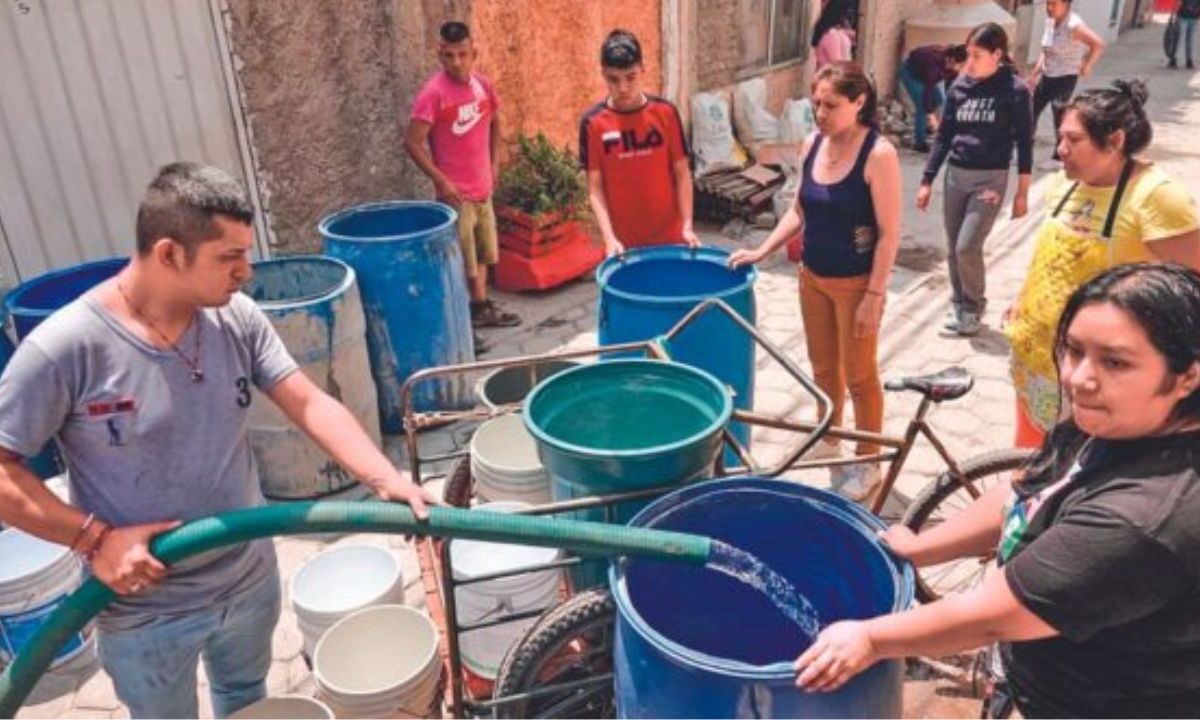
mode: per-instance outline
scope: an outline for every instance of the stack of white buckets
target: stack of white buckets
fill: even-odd
[[[66,597],[78,587],[82,580],[82,563],[66,546],[47,542],[16,529],[0,530],[0,615],[0,666],[8,663],[31,638],[33,634]],[[88,667],[95,659],[95,636],[89,626],[69,640],[59,652],[50,667],[63,674]]]
[[[319,695],[337,717],[428,716],[436,704],[442,669],[436,626],[424,612],[404,606],[404,577],[396,555],[374,545],[341,545],[313,556],[294,574],[290,586],[290,596]],[[551,501],[549,478],[538,458],[536,445],[519,415],[503,415],[480,425],[471,442],[471,469],[481,507],[491,511],[512,512]],[[556,569],[515,575],[458,587],[456,594],[459,626],[485,622],[498,616],[544,609],[557,602],[562,572]],[[450,544],[455,577],[462,580],[551,563],[559,556],[556,549],[457,540]],[[504,654],[536,620],[529,618],[461,633],[460,649],[464,665],[479,677],[494,679]]]
[[[540,461],[535,443],[519,414],[506,414],[479,425],[470,442],[470,464],[479,508],[495,512],[512,512],[551,502],[550,480]],[[561,578],[561,570],[546,570],[532,573],[521,573],[488,581],[461,585],[456,591],[457,619],[459,627],[484,623],[502,616],[546,609],[557,602]],[[453,541],[451,545],[451,560],[456,580],[462,581],[497,573],[517,571],[553,562],[560,555],[556,549],[471,541]],[[464,666],[472,673],[487,680],[495,680],[501,662],[508,649],[524,635],[537,619],[532,617],[460,633],[460,652]],[[484,404],[496,408],[487,388],[499,379],[500,370],[479,383],[477,393]],[[529,387],[501,389],[507,394],[528,392]],[[504,401],[516,401],[518,397],[507,397]]]
[[[522,417],[516,413],[493,418],[479,426],[470,443],[470,462],[477,496],[480,502],[514,501],[535,505],[548,503],[552,500],[549,478],[538,457],[536,443],[525,427]]]
[[[404,606],[404,577],[397,557],[385,548],[369,545],[343,545],[326,550],[307,561],[292,578],[289,592],[303,640],[305,654],[311,659],[315,682],[321,698],[339,718],[393,716],[399,712],[416,717],[426,717],[436,702],[441,669],[436,626],[424,613]]]
[[[78,557],[65,546],[44,541],[14,528],[0,530],[0,667],[6,665],[25,645],[40,626],[68,595],[80,585],[83,579],[82,564]],[[67,677],[81,676],[90,670],[96,661],[95,634],[90,624],[64,644],[51,664],[51,674]],[[67,496],[65,475],[46,480],[46,486],[66,502]]]

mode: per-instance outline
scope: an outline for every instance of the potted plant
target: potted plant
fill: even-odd
[[[584,223],[587,195],[586,182],[574,154],[567,148],[557,148],[540,132],[535,136],[518,135],[516,155],[502,173],[495,196],[495,206],[499,229],[500,259],[495,277],[498,287],[508,290],[547,289],[591,271],[604,257],[603,247],[593,240]]]
[[[575,156],[568,148],[556,148],[542,132],[532,137],[522,134],[517,137],[517,152],[513,162],[502,171],[495,197],[496,212],[500,228],[501,245],[530,257],[545,255],[553,245],[587,233],[581,221],[587,201],[586,183]]]

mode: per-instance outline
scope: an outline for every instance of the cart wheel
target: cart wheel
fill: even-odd
[[[548,690],[557,684],[566,684],[609,675],[613,668],[612,656],[615,615],[615,604],[607,589],[594,589],[578,594],[553,608],[541,617],[524,637],[509,650],[502,663],[497,678],[494,699],[500,699],[537,690]],[[612,680],[545,694],[501,705],[497,709],[499,718],[615,718],[614,690]]]
[[[469,508],[474,490],[474,481],[471,471],[470,454],[458,459],[451,472],[447,477],[443,490],[443,500],[448,505],[461,508]]]
[[[976,499],[948,472],[944,472],[924,489],[910,504],[901,522],[914,532],[921,532],[937,525],[966,508]],[[917,598],[923,602],[931,602],[951,592],[967,589],[978,583],[991,557],[978,558],[970,557],[917,569]],[[980,494],[985,493],[1000,483],[1010,482],[1014,474],[1024,469],[1032,458],[1034,451],[1023,449],[1004,449],[971,458],[960,464],[962,473],[975,487]]]

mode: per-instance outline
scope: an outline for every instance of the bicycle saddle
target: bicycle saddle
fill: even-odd
[[[891,391],[908,390],[919,392],[935,402],[954,400],[968,393],[973,387],[974,379],[970,372],[964,368],[955,366],[945,369],[933,374],[914,376],[888,381],[885,385],[886,389]]]

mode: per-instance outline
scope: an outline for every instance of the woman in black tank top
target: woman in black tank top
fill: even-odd
[[[815,381],[833,403],[833,425],[840,427],[847,390],[853,402],[857,430],[880,432],[883,420],[883,396],[877,361],[877,339],[887,286],[898,248],[900,213],[900,168],[895,148],[874,128],[876,97],[872,85],[858,64],[837,62],[820,70],[813,84],[813,99],[819,131],[808,139],[802,152],[803,181],[796,200],[761,247],[734,252],[730,264],[758,263],[802,232],[800,299],[808,351]],[[869,462],[832,468],[833,488],[855,501],[869,501],[880,481],[879,464]],[[807,459],[830,457],[841,453],[837,443],[818,443]],[[870,442],[859,442],[855,454],[862,456],[876,455],[878,447]]]

